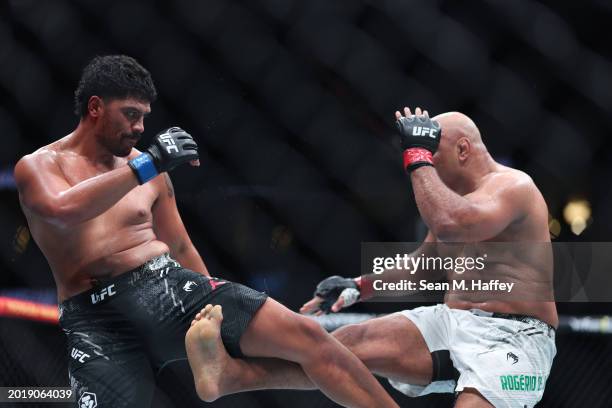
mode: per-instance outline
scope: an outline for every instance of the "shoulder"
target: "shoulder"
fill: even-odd
[[[41,147],[33,152],[28,154],[24,156],[18,161],[17,165],[32,165],[49,163],[53,163],[57,164],[61,155],[62,155],[63,151],[61,147],[61,141],[66,138],[63,138],[51,143],[47,145]]]
[[[25,155],[15,164],[15,177],[18,178],[33,171],[42,170],[46,170],[53,167],[57,168],[58,166],[59,155],[58,151],[49,146],[45,146],[32,153]]]
[[[516,169],[505,167],[500,171],[493,174],[488,178],[483,187],[484,193],[490,197],[495,199],[506,212],[511,213],[516,220],[522,219],[532,213],[535,209],[547,212],[547,208],[546,203],[541,193],[532,178],[524,172]]]
[[[62,157],[65,152],[61,148],[61,139],[50,144],[46,145],[31,153],[26,155],[19,159],[14,168],[14,175],[16,184],[18,189],[33,180],[39,179],[43,173],[62,174],[61,165]]]
[[[500,170],[492,173],[486,178],[482,186],[485,189],[489,191],[495,191],[501,195],[509,195],[515,197],[520,198],[535,192],[538,190],[532,178],[527,174],[522,171],[515,169],[506,167],[502,167]]]

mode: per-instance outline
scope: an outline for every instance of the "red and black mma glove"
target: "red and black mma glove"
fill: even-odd
[[[160,173],[169,171],[182,164],[195,160],[199,158],[197,145],[192,136],[188,133],[178,127],[172,127],[159,133],[153,140],[151,145],[141,154],[133,159],[129,160],[128,164],[132,169],[136,175],[140,184],[143,184],[155,177]]]
[[[361,297],[361,278],[351,279],[338,276],[332,276],[322,280],[317,286],[314,295],[323,299],[318,308],[325,313],[330,313],[333,305],[339,298],[343,298],[344,303],[342,307],[345,308],[350,306],[357,302]]]
[[[401,117],[396,123],[400,134],[403,151],[403,157],[404,167],[408,173],[422,166],[433,166],[433,155],[436,151],[440,142],[441,132],[441,128],[438,122],[425,115],[413,115],[408,117]]]

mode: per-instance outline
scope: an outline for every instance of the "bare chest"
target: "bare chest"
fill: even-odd
[[[152,223],[152,207],[157,197],[156,193],[149,185],[145,185],[136,188],[127,194],[106,212],[95,218],[93,221],[98,224],[104,224],[105,227],[112,226],[119,228]]]
[[[152,221],[152,207],[158,195],[158,191],[155,187],[154,183],[147,183],[132,190],[122,198],[106,212],[91,220],[88,224],[94,224],[100,227],[113,228],[142,224]],[[72,186],[99,176],[113,169],[100,167],[90,163],[80,158],[75,158],[67,157],[60,162],[61,168],[68,183]],[[123,163],[118,163],[118,165],[126,165]]]

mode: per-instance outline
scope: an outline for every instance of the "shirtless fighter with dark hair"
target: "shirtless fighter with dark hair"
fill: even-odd
[[[478,129],[471,119],[458,112],[445,113],[430,119],[427,112],[417,108],[414,114],[406,107],[403,114],[395,113],[404,152],[404,165],[410,176],[418,209],[429,231],[420,253],[442,250],[446,243],[508,244],[497,258],[488,259],[489,266],[484,272],[488,279],[499,279],[515,283],[523,291],[508,297],[490,296],[486,293],[468,293],[452,290],[446,293],[444,304],[413,309],[338,329],[332,334],[361,359],[372,372],[388,378],[394,387],[409,396],[419,396],[434,392],[457,393],[456,408],[499,407],[532,407],[541,399],[556,351],[554,338],[558,319],[552,292],[552,265],[547,206],[540,192],[528,175],[495,162],[485,147]],[[335,276],[322,281],[317,287],[316,296],[301,308],[304,313],[338,311],[361,299],[360,279],[347,279]],[[221,342],[216,343],[216,364],[223,364],[227,376],[248,381],[255,373],[245,365],[236,370],[236,360],[226,355]],[[298,375],[299,367],[275,367],[292,380],[285,383],[292,388],[307,388],[309,383],[308,377]],[[219,322],[206,309],[204,315],[197,315],[193,325],[214,333]],[[274,378],[278,371],[263,374],[259,371],[258,384],[274,388],[279,385]],[[408,273],[402,269],[384,272],[387,280],[407,278]]]
[[[202,399],[213,400],[219,396],[219,384],[223,385],[223,367],[202,364],[207,360],[207,332],[198,327],[186,334],[196,313],[209,302],[222,306],[226,316],[219,331],[224,346],[233,357],[270,357],[246,360],[252,369],[280,373],[270,377],[283,386],[288,379],[275,367],[282,363],[296,368],[334,401],[350,407],[393,407],[397,406],[358,358],[310,319],[290,311],[264,294],[241,285],[210,277],[203,261],[191,242],[178,213],[171,183],[166,172],[184,163],[199,165],[196,143],[188,133],[176,126],[160,132],[144,153],[133,148],[144,130],[144,119],[157,95],[150,74],[132,58],[125,56],[105,56],[94,58],[84,71],[75,95],[76,109],[81,121],[72,133],[22,158],[16,166],[15,173],[21,204],[34,238],[48,261],[56,281],[60,308],[60,325],[68,336],[70,381],[79,404],[95,400],[98,407],[145,407],[150,405],[154,388],[155,375],[167,364],[187,357],[185,345],[187,341],[198,393]],[[250,388],[262,388],[250,380]],[[236,382],[233,386],[244,388],[242,383]]]

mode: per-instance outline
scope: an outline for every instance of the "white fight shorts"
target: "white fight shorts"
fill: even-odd
[[[451,309],[444,304],[434,306],[421,307],[396,313],[410,319],[420,331],[430,351],[435,352],[448,353],[458,378],[435,381],[426,386],[412,385],[389,379],[392,386],[408,396],[414,397],[434,393],[451,393],[460,392],[465,388],[475,388],[495,407],[532,407],[541,399],[556,351],[555,340],[555,330],[549,325],[533,317],[497,314],[475,309],[471,310]]]

